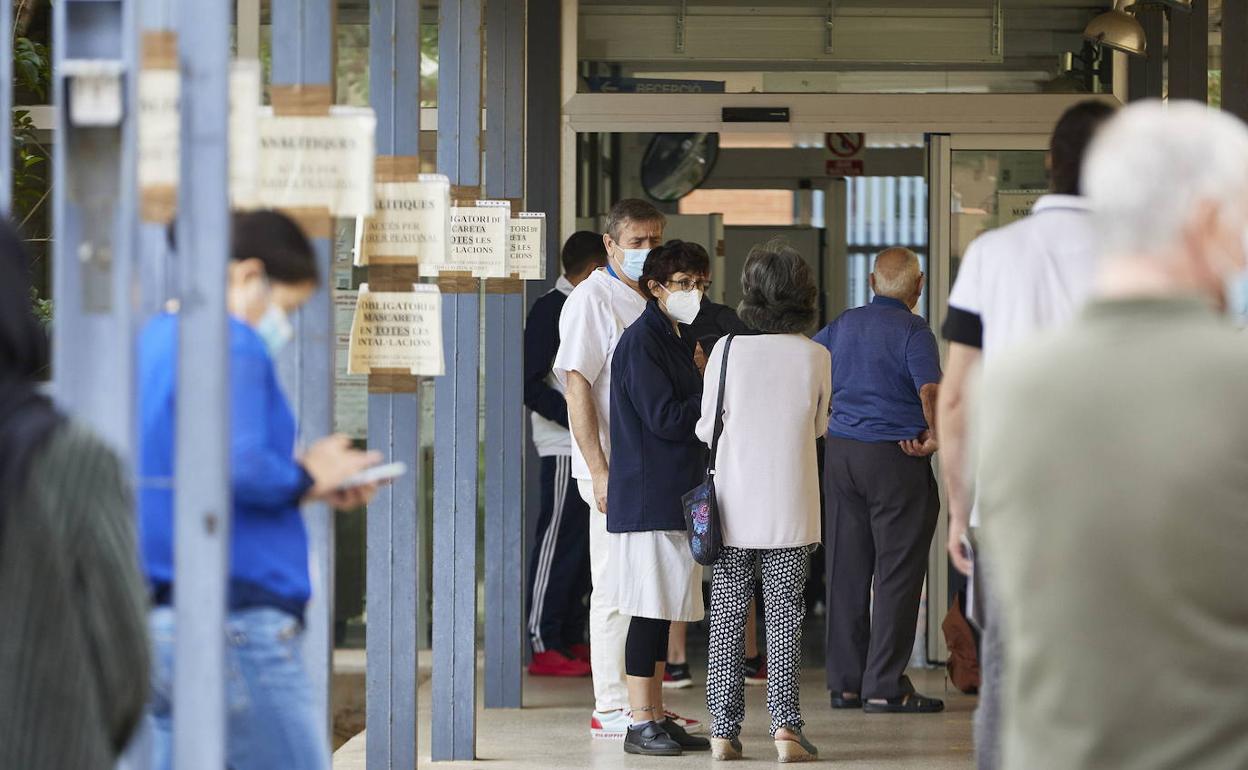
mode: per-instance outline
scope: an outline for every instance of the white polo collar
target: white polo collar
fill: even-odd
[[[1071,210],[1083,212],[1091,211],[1088,200],[1082,196],[1049,193],[1038,198],[1032,208],[1033,214],[1048,210]]]

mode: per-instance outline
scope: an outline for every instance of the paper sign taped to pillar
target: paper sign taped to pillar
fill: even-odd
[[[416,181],[377,182],[373,216],[363,220],[357,239],[355,262],[359,266],[370,265],[418,264],[436,266],[446,261],[450,227],[450,185],[447,176],[434,174],[421,174]]]
[[[441,323],[442,312],[440,291],[435,284],[413,284],[411,292],[371,292],[366,284],[361,284],[351,329],[348,374],[368,374],[374,369],[403,369],[416,376],[442,376],[445,372]]]
[[[540,212],[520,212],[518,217],[510,219],[510,234],[507,272],[526,280],[540,280],[545,278],[546,251],[545,247],[546,225],[545,214]]]
[[[141,200],[141,213],[145,221],[165,223],[172,221],[176,205],[176,194],[179,178],[180,100],[180,76],[176,69],[145,69],[138,74],[138,182]]]
[[[273,208],[325,208],[332,216],[349,218],[373,216],[374,210],[374,170],[375,118],[371,109],[350,107],[332,107],[329,116],[276,116],[269,107],[262,110],[256,126],[259,148],[257,184],[255,202],[259,206]]]
[[[262,99],[262,70],[259,60],[236,60],[231,63],[230,78],[229,152],[230,190],[232,202],[235,207],[245,209],[258,207],[257,197],[259,164],[259,140],[256,128],[259,121]]]
[[[447,262],[439,267],[439,272],[470,272],[476,278],[498,278],[507,277],[507,251],[510,232],[510,204],[506,201],[477,201],[474,207],[452,207],[450,219],[450,245]]]
[[[357,293],[349,289],[334,290],[335,332],[335,379],[334,402],[334,431],[356,439],[367,439],[368,380],[367,375],[349,374],[350,346],[351,334],[357,302]]]

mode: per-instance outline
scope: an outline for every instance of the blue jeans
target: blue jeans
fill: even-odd
[[[327,738],[314,709],[313,696],[301,653],[302,627],[296,618],[276,609],[252,608],[229,613],[226,625],[227,762],[230,770],[327,770],[330,766]],[[175,625],[173,608],[157,607],[148,615],[153,651],[152,696],[148,711],[153,735],[154,770],[169,770],[172,766],[173,740],[173,677]]]

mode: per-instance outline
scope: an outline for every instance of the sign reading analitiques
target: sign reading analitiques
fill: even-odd
[[[510,204],[506,201],[477,201],[474,207],[452,207],[450,218],[450,246],[447,262],[439,267],[440,272],[470,272],[476,278],[496,278],[507,277],[507,251],[510,232]]]
[[[375,118],[371,110],[360,108],[332,107],[329,116],[276,116],[269,110],[262,111],[255,128],[258,138],[258,166],[255,181],[254,205],[276,208],[324,208],[333,216],[351,218],[372,216],[374,204],[374,152]]]
[[[435,284],[412,284],[412,292],[370,292],[367,284],[361,284],[351,331],[348,368],[348,374],[368,374],[374,369],[403,369],[416,376],[442,376],[445,372],[441,325],[441,293]]]
[[[436,267],[445,261],[450,230],[449,213],[450,180],[444,175],[422,174],[414,181],[380,182],[376,184],[375,214],[357,224],[356,265],[422,264]]]
[[[540,212],[521,212],[517,217],[510,220],[509,250],[506,268],[507,273],[528,280],[540,280],[545,278],[546,255],[545,250],[545,214]]]

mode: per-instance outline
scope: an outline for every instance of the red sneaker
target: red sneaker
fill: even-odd
[[[572,659],[586,663],[591,663],[590,648],[588,644],[581,643],[572,645],[567,651]]]
[[[568,658],[560,652],[555,650],[548,651],[534,654],[528,668],[530,676],[579,677],[584,677],[590,675],[590,666],[586,663]]]

